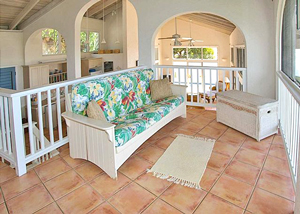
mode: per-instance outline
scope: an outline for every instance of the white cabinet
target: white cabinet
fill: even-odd
[[[24,79],[24,88],[29,88],[36,87],[44,85],[49,84],[49,65],[42,65],[38,66],[25,66],[23,67]]]

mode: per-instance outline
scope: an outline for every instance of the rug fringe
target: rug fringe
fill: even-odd
[[[181,134],[177,134],[175,135],[180,136],[192,139],[199,140],[203,140],[203,141],[215,143],[216,140],[207,138],[199,137],[192,136],[188,135]]]
[[[153,177],[154,176],[161,179],[166,180],[170,182],[172,182],[176,184],[181,184],[179,185],[185,186],[190,188],[199,189],[197,190],[201,189],[200,185],[196,183],[189,181],[177,178],[172,176],[166,175],[165,174],[151,171],[151,169],[147,169],[147,173],[153,173]]]

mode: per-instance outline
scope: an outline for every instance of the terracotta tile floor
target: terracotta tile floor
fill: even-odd
[[[0,162],[0,214],[7,213],[125,213],[133,214],[138,213],[202,213],[206,214],[247,213],[292,213],[294,208],[294,191],[282,140],[280,135],[272,136],[260,142],[254,140],[228,127],[216,122],[216,111],[188,107],[187,119],[180,118],[176,119],[167,125],[147,141],[119,168],[117,180],[112,180],[99,168],[91,163],[81,160],[75,160],[70,157],[68,145],[65,145],[59,149],[60,155],[53,158],[29,171],[25,176],[16,177],[14,170]],[[197,190],[173,184],[167,181],[156,178],[149,174],[145,173],[146,169],[150,168],[170,145],[178,133],[217,139],[215,146],[207,168],[200,184],[203,189]]]

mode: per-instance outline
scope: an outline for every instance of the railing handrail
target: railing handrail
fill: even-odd
[[[300,104],[300,87],[294,82],[282,71],[278,71],[276,72],[278,77],[279,79],[280,77],[280,79],[286,87],[288,90],[292,95],[296,101]]]
[[[123,73],[134,70],[147,68],[147,66],[140,66],[138,67],[129,68],[127,69],[118,71],[108,72],[103,74],[97,75],[93,75],[91,76],[78,78],[73,80],[69,80],[58,82],[59,83],[49,84],[44,86],[40,86],[33,88],[25,89],[21,91],[8,89],[0,88],[0,96],[7,97],[22,97],[31,94],[36,94],[36,93],[54,89],[67,86],[78,83],[83,82],[94,79],[98,77],[104,77]]]
[[[154,65],[154,68],[174,68],[191,69],[198,69],[215,70],[223,70],[240,71],[245,71],[248,69],[246,68],[231,67],[227,67],[211,66],[193,66],[177,65]]]

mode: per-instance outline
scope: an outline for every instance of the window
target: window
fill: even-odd
[[[66,54],[66,45],[65,40],[62,36],[57,30],[53,29],[46,29],[42,31],[42,51],[43,55],[49,55],[62,54]]]
[[[14,66],[9,68],[0,68],[0,87],[3,88],[11,89],[15,90],[16,88],[16,74]]]
[[[187,51],[186,53],[187,48],[173,48],[173,59],[186,59],[187,57]]]
[[[281,66],[281,70],[293,81],[300,85],[300,71],[299,64],[300,56],[299,52],[300,46],[300,39],[299,37],[300,33],[299,29],[297,32],[297,26],[299,26],[298,19],[299,21],[298,13],[299,15],[299,5],[297,5],[298,0],[286,0],[283,17],[282,28],[282,47]]]
[[[100,36],[98,32],[91,32],[87,33],[86,31],[82,31],[80,37],[81,35],[81,52],[97,52],[99,48],[99,46]],[[88,39],[88,35],[89,33],[89,37]]]
[[[210,47],[192,46],[194,47],[186,46],[181,46],[179,47],[173,47],[172,51],[174,62],[173,60],[173,65],[190,66],[201,66],[218,67],[218,47]],[[201,94],[205,91],[209,91],[210,87],[210,77],[213,82],[217,82],[217,72],[212,72],[211,78],[209,70],[205,70],[202,72],[206,73],[203,76],[201,70],[193,69],[188,70],[188,74],[185,81],[184,76],[185,68],[175,68],[174,71],[174,83],[178,83],[181,82],[186,81],[188,86],[187,91],[189,93],[195,94],[198,90]],[[203,85],[199,88],[198,82]]]
[[[199,60],[217,60],[218,58],[218,51],[217,47],[183,47],[177,48],[179,47],[173,47],[173,59],[189,59],[194,60],[192,59]]]

